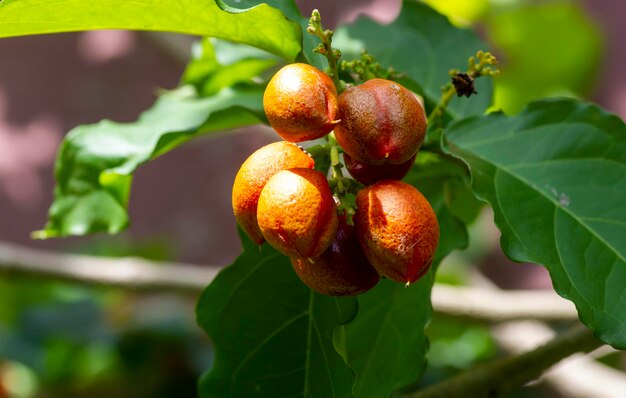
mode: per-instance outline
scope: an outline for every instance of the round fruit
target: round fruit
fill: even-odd
[[[435,213],[425,197],[414,187],[401,181],[393,180],[383,180],[357,193],[355,221],[357,236],[365,254],[370,262],[380,274],[390,279],[407,284],[413,283],[428,271],[438,244],[439,236],[439,228]]]
[[[259,226],[263,236],[269,244],[282,253],[290,257],[312,258],[320,256],[330,245],[334,239],[337,231],[338,223],[335,204],[326,177],[318,171],[307,169],[296,168],[278,172],[269,180],[261,192],[258,202],[257,217]]]
[[[338,229],[335,239],[330,246],[321,256],[310,261],[303,258],[292,258],[291,262],[296,273],[307,286],[320,293],[333,296],[339,296],[356,295],[364,292],[375,286],[380,278],[377,272],[368,261],[359,245],[353,226],[348,225],[344,216],[340,216]]]
[[[287,141],[298,142],[320,138],[331,132],[337,123],[337,92],[334,84],[328,75],[307,64],[297,63],[287,65],[278,71],[269,82],[264,93],[263,102],[264,110],[270,124],[279,135]]]
[[[253,153],[241,166],[235,178],[232,193],[232,205],[234,214],[239,225],[254,242],[261,244],[264,240],[257,222],[257,206],[260,193],[267,182],[274,174],[282,170],[292,168],[303,168],[312,169],[315,161],[303,150],[295,144],[281,141],[264,146]]]
[[[339,117],[341,121],[334,130],[338,142],[345,152],[358,161],[370,164],[401,164],[407,162],[417,151],[424,140],[426,129],[426,117],[422,107],[414,95],[408,90],[396,82],[383,79],[371,79],[360,85],[346,89],[339,97]]]
[[[381,180],[388,179],[400,180],[408,173],[414,163],[417,154],[413,155],[409,160],[404,163],[398,164],[391,164],[373,165],[361,162],[352,158],[346,153],[344,153],[344,158],[346,167],[353,178],[364,185],[371,185]]]

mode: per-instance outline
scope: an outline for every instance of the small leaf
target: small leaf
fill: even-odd
[[[54,201],[49,212],[49,220],[43,231],[34,232],[34,236],[40,238],[85,234],[95,232],[117,233],[126,228],[128,224],[127,207],[133,172],[143,163],[180,145],[196,135],[257,123],[259,118],[251,112],[262,113],[262,87],[224,89],[214,96],[201,99],[195,98],[193,89],[187,86],[163,96],[134,123],[117,123],[105,120],[93,125],[79,126],[68,133],[62,145],[55,168],[57,183],[54,194]]]
[[[319,171],[325,175],[327,175],[331,165],[330,152],[327,144],[319,144],[305,149],[312,156],[315,161],[315,170]]]
[[[219,0],[196,1],[192,0],[137,0],[133,1],[117,0],[102,0],[94,2],[79,2],[68,0],[5,0],[0,2],[0,37],[6,37],[36,34],[104,29],[118,29],[164,31],[221,38],[251,45],[281,56],[292,61],[301,50],[302,32],[299,26],[285,17],[281,11],[266,4],[259,4],[247,9],[234,8]]]
[[[444,186],[447,181],[468,180],[467,169],[451,158],[422,151],[418,155],[415,165],[405,180],[415,186],[426,196],[437,215],[441,233],[440,241],[431,270],[415,284],[409,287],[387,280],[382,279],[375,288],[359,297],[359,312],[355,320],[345,327],[347,336],[348,362],[358,375],[354,391],[357,398],[376,397],[388,397],[397,389],[414,382],[425,368],[428,345],[424,330],[431,317],[430,294],[437,265],[452,250],[465,247],[468,241],[467,232],[462,222],[453,216],[446,204]]]
[[[395,21],[388,25],[381,25],[367,18],[360,18],[354,24],[338,29],[334,38],[333,45],[342,50],[344,60],[359,58],[359,52],[365,49],[379,61],[383,67],[392,67],[398,72],[407,74],[408,79],[400,79],[402,84],[424,96],[428,105],[436,104],[441,94],[441,86],[450,81],[448,73],[449,69],[466,69],[469,56],[476,54],[477,50],[486,49],[486,44],[480,41],[473,32],[455,27],[444,17],[421,2],[413,1],[404,1],[401,13]],[[453,98],[448,108],[449,115],[459,117],[483,113],[491,103],[492,84],[490,79],[483,78],[476,81],[478,94],[469,98]]]
[[[212,38],[205,38],[195,43],[192,49],[193,58],[187,66],[182,79],[183,83],[193,85],[198,89],[200,96],[212,96],[223,88],[230,87],[240,83],[247,83],[253,81],[269,68],[279,63],[279,58],[271,54],[248,45],[234,43]]]
[[[317,294],[303,284],[292,270],[289,260],[266,245],[260,249],[242,234],[244,252],[232,265],[224,269],[204,292],[198,303],[197,310],[198,323],[210,336],[215,347],[215,363],[209,372],[200,380],[200,397],[249,397],[350,397],[354,377],[352,372],[336,349],[333,341],[335,328],[352,320],[357,310],[355,298],[336,298]]]
[[[467,162],[472,170],[474,191],[493,205],[496,223],[502,232],[501,244],[505,253],[514,261],[539,263],[548,267],[556,292],[575,303],[582,321],[593,330],[600,339],[618,348],[626,349],[626,179],[626,125],[619,118],[593,105],[564,99],[535,102],[514,118],[500,113],[468,119],[455,123],[445,135],[447,149]]]

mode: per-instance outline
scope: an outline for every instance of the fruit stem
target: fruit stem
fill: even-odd
[[[339,159],[339,146],[333,132],[328,135],[330,150],[331,174],[333,179],[337,181],[337,194],[341,194],[346,192],[343,182],[343,173],[342,171],[343,165]]]
[[[455,93],[455,89],[452,83],[447,83],[442,89],[442,94],[435,108],[432,110],[427,119],[428,126],[434,126],[444,113],[450,101]]]
[[[348,177],[344,177],[343,170],[344,166],[340,160],[339,155],[340,147],[333,132],[327,136],[328,144],[323,147],[328,148],[330,160],[331,177],[329,180],[329,184],[333,193],[333,196],[336,202],[338,214],[345,214],[348,225],[353,225],[353,217],[356,212],[355,196],[359,190],[363,188],[363,185]]]
[[[477,94],[474,84],[475,79],[484,76],[489,76],[494,77],[499,75],[499,70],[494,66],[498,64],[497,59],[490,53],[479,50],[475,56],[471,56],[468,60],[468,68],[466,72],[461,72],[458,70],[449,70],[451,81],[442,87],[442,94],[439,101],[428,117],[428,125],[434,127],[436,123],[440,122],[448,105],[455,93],[459,97],[464,96],[469,97],[474,94]]]
[[[345,83],[339,79],[338,68],[338,61],[341,56],[341,51],[337,49],[332,49],[332,39],[334,31],[328,29],[324,29],[321,22],[321,13],[316,9],[314,9],[309,20],[309,25],[307,29],[307,32],[316,36],[319,38],[321,42],[313,51],[326,57],[329,66],[326,72],[333,80],[338,91],[341,92],[345,87]]]

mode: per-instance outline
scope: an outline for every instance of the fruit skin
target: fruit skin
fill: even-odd
[[[320,256],[331,244],[335,237],[338,225],[335,203],[326,178],[322,173],[310,169],[294,168],[276,173],[267,183],[261,192],[258,202],[257,219],[262,235],[271,246],[289,257],[297,257],[312,258]]]
[[[281,141],[266,145],[250,155],[240,168],[235,178],[232,191],[232,206],[237,223],[255,243],[262,244],[264,239],[257,223],[257,204],[261,191],[267,182],[273,175],[282,170],[292,168],[302,168],[313,169],[314,161],[307,153],[295,144]]]
[[[371,165],[354,159],[344,152],[344,159],[346,167],[353,178],[357,181],[365,185],[371,185],[381,180],[388,179],[400,180],[407,174],[413,165],[417,154],[413,155],[408,161],[400,164],[393,164]]]
[[[426,273],[430,267],[439,239],[439,227],[435,213],[425,197],[414,187],[401,181],[393,180],[384,180],[360,191],[357,195],[356,203],[358,207],[354,218],[357,236],[366,256],[375,269],[382,275],[399,282],[409,284],[414,282]]]
[[[380,276],[366,258],[357,240],[355,228],[347,224],[345,216],[339,216],[339,224],[336,236],[330,247],[318,258],[312,259],[312,261],[302,258],[292,258],[291,262],[295,272],[307,286],[320,293],[333,296],[344,296],[360,294],[372,288],[378,283]]]
[[[278,71],[269,82],[264,93],[263,102],[264,110],[270,124],[278,134],[287,141],[298,142],[320,138],[332,131],[337,122],[337,93],[335,85],[329,76],[309,64],[296,63],[287,65]]]
[[[424,140],[427,123],[424,110],[412,92],[395,82],[379,78],[369,80],[362,84],[346,89],[339,97],[339,117],[342,121],[335,127],[334,132],[338,142],[345,152],[358,161],[370,164],[401,164],[407,162],[418,150]]]

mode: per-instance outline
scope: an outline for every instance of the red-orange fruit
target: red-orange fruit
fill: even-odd
[[[344,296],[361,294],[375,286],[380,279],[379,275],[366,258],[358,242],[354,227],[347,224],[345,216],[339,216],[339,224],[336,236],[330,247],[318,258],[309,260],[300,257],[290,259],[294,270],[301,280],[312,289],[320,293],[333,296]]]
[[[371,79],[360,85],[346,89],[339,97],[339,117],[341,121],[334,130],[338,142],[345,152],[358,161],[370,164],[401,164],[407,162],[418,150],[424,140],[427,122],[424,110],[414,95],[407,89],[395,82],[383,79]]]
[[[400,180],[407,174],[413,165],[417,154],[413,155],[408,161],[400,164],[389,164],[373,165],[358,161],[349,156],[347,153],[344,153],[345,164],[351,176],[357,181],[365,185],[371,185],[381,180],[388,179]]]
[[[321,173],[315,170],[295,168],[278,172],[269,180],[261,192],[258,202],[257,216],[258,224],[265,240],[273,247],[282,253],[290,257],[314,258],[320,256],[330,245],[334,239],[337,231],[338,223],[335,204],[326,177]]]
[[[259,244],[263,243],[264,239],[257,223],[257,205],[261,191],[272,176],[281,170],[293,168],[302,168],[313,169],[314,161],[307,153],[295,144],[283,141],[267,144],[250,155],[240,168],[235,178],[232,193],[232,206],[237,223],[255,243]]]
[[[298,142],[320,138],[332,131],[337,122],[337,92],[334,84],[329,76],[312,66],[302,63],[288,64],[278,71],[269,82],[264,93],[263,102],[264,110],[270,124],[279,135],[287,141]]]
[[[427,272],[430,267],[439,239],[439,227],[435,213],[426,198],[414,187],[401,181],[393,180],[383,180],[357,193],[355,221],[357,236],[367,258],[380,274],[398,282],[409,284],[414,282]]]

